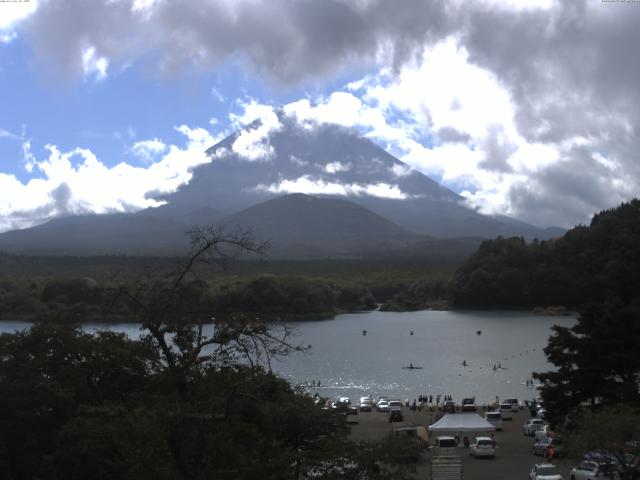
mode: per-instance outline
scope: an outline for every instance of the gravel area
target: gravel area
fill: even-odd
[[[532,455],[533,438],[523,435],[522,426],[529,419],[529,414],[525,409],[514,415],[513,420],[503,420],[503,430],[495,432],[495,436],[498,446],[496,457],[492,459],[488,458],[474,458],[469,455],[468,449],[461,446],[459,450],[464,462],[464,480],[511,479],[527,479],[532,466],[536,463],[544,463],[543,457]],[[362,440],[366,441],[382,439],[391,433],[391,425],[388,420],[388,413],[374,412],[360,413],[356,416],[349,417],[349,421],[352,425],[351,438],[355,440]],[[419,425],[427,426],[435,421],[436,412],[418,411],[414,412],[403,406],[404,420]],[[569,470],[578,463],[576,459],[561,458],[553,461],[559,468],[565,479],[569,480]],[[426,454],[418,464],[416,478],[424,480],[429,478],[430,454]]]

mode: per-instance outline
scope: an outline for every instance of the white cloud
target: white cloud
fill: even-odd
[[[187,138],[186,146],[180,147],[173,145],[165,146],[163,158],[145,167],[135,167],[123,162],[111,167],[104,164],[88,149],[78,148],[63,152],[53,145],[47,145],[49,157],[38,161],[31,152],[28,141],[25,148],[33,169],[41,174],[42,178],[35,178],[23,183],[14,176],[0,173],[0,231],[31,226],[63,213],[103,213],[127,211],[160,205],[159,201],[146,197],[150,192],[159,193],[172,192],[191,178],[191,168],[210,161],[203,151],[217,139],[203,129],[182,125],[175,128]],[[64,192],[64,205],[54,200],[60,191]],[[147,145],[155,145],[159,150],[161,142],[151,142]]]
[[[97,55],[95,47],[87,47],[82,54],[82,61],[84,78],[86,80],[92,77],[97,81],[104,80],[107,76],[107,71],[109,62],[106,57]]]
[[[410,166],[406,165],[398,164],[394,164],[391,168],[390,170],[393,175],[397,177],[404,177],[410,175],[413,171],[413,170]]]
[[[275,152],[269,141],[270,134],[281,129],[282,125],[274,109],[270,106],[257,104],[254,100],[249,103],[240,105],[244,111],[242,115],[231,115],[231,119],[234,124],[239,127],[247,124],[251,122],[256,122],[242,129],[232,145],[231,149],[242,158],[249,161],[268,161],[274,156]]]
[[[292,163],[300,167],[307,166],[309,162],[301,159],[297,157],[294,155],[290,155],[289,159],[291,163]]]
[[[165,151],[167,147],[163,142],[156,138],[137,142],[131,147],[131,152],[140,159],[148,163],[153,162],[157,157],[159,155]]]
[[[6,1],[0,2],[0,44],[10,44],[17,36],[16,28],[20,22],[24,20],[34,13],[37,9],[39,4],[39,0],[33,0],[29,1]]]
[[[325,171],[328,173],[334,174],[335,173],[348,171],[351,169],[351,165],[347,163],[342,163],[338,161],[334,161],[329,163],[324,166]]]
[[[11,132],[7,130],[0,128],[0,138],[4,138],[8,139],[17,140],[21,138],[19,135],[14,134]]]
[[[304,175],[294,180],[283,180],[276,184],[266,185],[261,183],[255,187],[256,191],[264,191],[274,193],[296,193],[349,196],[357,196],[368,195],[378,197],[393,199],[405,199],[409,197],[398,186],[385,183],[365,184],[344,184],[336,182],[329,182],[319,179],[315,179],[308,175]]]

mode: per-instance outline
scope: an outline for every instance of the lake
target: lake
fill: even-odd
[[[543,353],[553,324],[569,326],[575,323],[575,318],[536,315],[522,312],[472,312],[446,311],[386,312],[373,311],[362,313],[339,315],[335,319],[311,322],[290,322],[296,329],[296,342],[302,345],[311,345],[311,350],[294,354],[273,363],[273,369],[295,384],[321,382],[322,388],[309,388],[310,393],[317,392],[326,397],[349,396],[354,400],[366,394],[376,397],[383,395],[412,400],[420,394],[451,395],[458,401],[463,397],[474,396],[479,403],[486,403],[498,396],[530,399],[536,396],[536,390],[525,385],[533,371],[545,371],[551,368]],[[85,330],[109,329],[125,332],[134,338],[139,334],[139,326],[135,324],[104,325],[87,324]],[[0,322],[0,333],[29,327],[29,323],[22,322]],[[412,364],[424,369],[407,370],[401,367]],[[493,371],[494,364],[504,368]]]

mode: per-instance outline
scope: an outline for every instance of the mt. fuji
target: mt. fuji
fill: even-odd
[[[489,238],[499,235],[547,238],[558,233],[554,230],[546,230],[506,217],[494,217],[483,215],[465,206],[462,197],[407,165],[355,131],[338,125],[307,121],[280,110],[244,127],[207,150],[210,161],[193,169],[191,180],[175,192],[161,197],[165,205],[129,214],[95,215],[62,218],[28,229],[0,234],[0,249],[12,252],[66,254],[171,254],[183,251],[187,241],[181,234],[192,225],[218,223],[233,228],[238,226],[252,228],[263,239],[271,239],[274,250],[279,257],[332,256],[354,256],[397,251],[415,251],[415,245],[433,245],[443,238]],[[277,197],[286,197],[281,201],[273,201]]]

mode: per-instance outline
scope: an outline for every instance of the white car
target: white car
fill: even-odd
[[[523,434],[527,436],[534,436],[537,431],[541,430],[544,426],[544,420],[537,418],[530,418],[523,426]]]
[[[399,400],[389,400],[388,403],[390,409],[401,409],[402,407],[402,402]]]
[[[389,412],[390,409],[389,404],[386,400],[379,400],[378,404],[377,405],[377,411],[382,412]]]
[[[512,420],[513,418],[513,412],[512,405],[509,403],[504,403],[499,405],[499,412],[501,413],[503,421],[504,420]]]
[[[361,398],[361,401],[359,405],[359,410],[362,412],[371,412],[372,410],[372,401],[369,399],[368,401],[367,399],[363,400]]]
[[[489,437],[473,437],[469,446],[470,450],[470,455],[474,457],[495,457],[495,443],[493,439]]]
[[[501,403],[506,404],[510,404],[513,412],[516,413],[519,411],[519,403],[517,399],[518,398],[507,398]]]
[[[548,437],[552,435],[548,425],[544,425],[542,428],[534,433],[534,437],[536,442],[539,442]]]
[[[557,469],[555,465],[551,464],[535,464],[532,469],[529,475],[529,480],[563,480],[563,477]]]
[[[487,421],[488,422],[495,427],[496,430],[502,430],[503,426],[502,420],[502,416],[501,412],[497,411],[492,411],[494,412],[487,412],[485,417]]]
[[[611,478],[611,474],[615,478],[619,478],[619,474],[615,466],[611,464],[602,464],[591,461],[583,461],[571,470],[570,475],[570,480],[592,480],[598,477]]]

